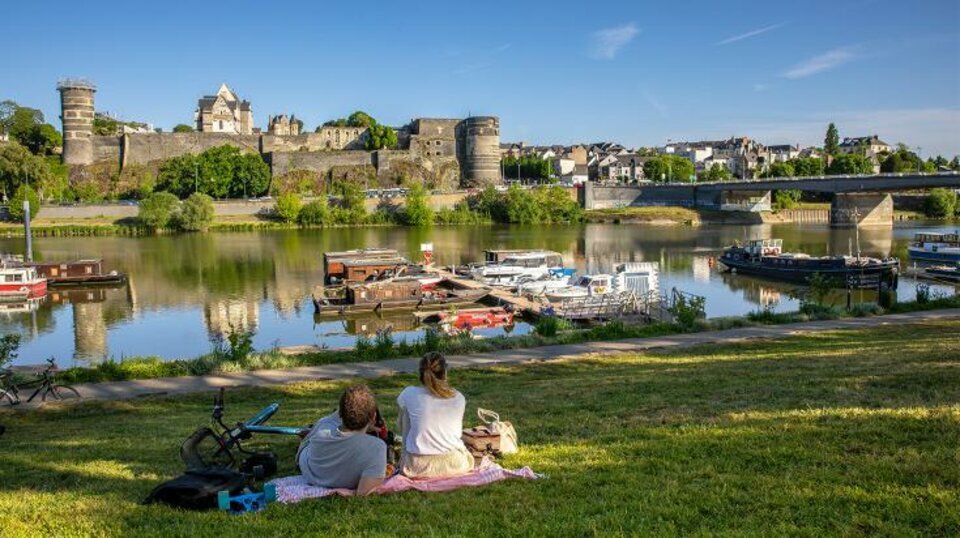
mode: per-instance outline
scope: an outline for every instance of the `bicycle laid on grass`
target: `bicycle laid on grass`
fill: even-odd
[[[58,401],[79,399],[80,395],[77,390],[67,385],[57,383],[55,377],[57,369],[54,358],[47,359],[48,366],[42,371],[36,374],[38,379],[18,384],[13,381],[13,372],[9,370],[0,370],[0,402],[6,400],[11,406],[20,404],[22,401],[20,395],[21,389],[30,389],[35,388],[34,392],[27,398],[26,402],[30,402],[39,395],[42,401],[47,401],[48,397]]]

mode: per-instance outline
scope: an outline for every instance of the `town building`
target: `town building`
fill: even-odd
[[[283,136],[295,136],[300,134],[303,123],[292,114],[288,117],[284,114],[276,116],[268,117],[268,134]]]
[[[251,105],[249,101],[243,100],[225,84],[221,84],[217,94],[200,97],[195,114],[196,128],[198,132],[206,132],[248,135],[255,132]]]

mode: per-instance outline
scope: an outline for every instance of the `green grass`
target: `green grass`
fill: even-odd
[[[488,369],[451,371],[451,380],[467,397],[469,415],[478,406],[495,409],[517,426],[522,450],[503,461],[509,467],[528,465],[550,477],[542,481],[514,481],[442,494],[412,492],[376,498],[329,498],[288,506],[277,505],[260,514],[235,517],[214,513],[189,513],[138,503],[157,482],[179,473],[178,442],[207,419],[210,395],[85,404],[72,408],[0,415],[9,430],[0,441],[0,534],[5,536],[140,535],[226,536],[347,535],[436,536],[641,534],[958,535],[960,521],[960,322],[934,322],[866,330],[825,332],[781,340],[607,356]],[[332,409],[345,383],[315,382],[272,389],[248,388],[229,391],[227,412],[234,419],[249,416],[271,400],[283,403],[275,423],[301,425]],[[394,397],[415,378],[406,374],[370,382],[391,424],[395,417]],[[293,439],[275,438],[272,444],[285,462],[281,474],[292,473]]]

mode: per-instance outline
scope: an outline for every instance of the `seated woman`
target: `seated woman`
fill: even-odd
[[[474,459],[462,442],[463,418],[466,403],[463,395],[449,386],[447,379],[447,367],[445,357],[437,352],[430,352],[423,356],[419,365],[420,386],[406,387],[398,397],[399,415],[399,427],[403,441],[403,451],[400,462],[401,473],[409,477],[424,477],[453,476],[467,473],[474,468]]]

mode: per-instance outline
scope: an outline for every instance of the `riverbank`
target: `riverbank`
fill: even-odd
[[[629,534],[891,534],[954,535],[960,532],[959,474],[953,457],[960,438],[956,411],[960,398],[960,321],[929,321],[872,328],[828,331],[771,340],[627,353],[614,350],[571,359],[485,369],[453,368],[450,381],[468,398],[468,426],[475,407],[493,408],[518,428],[521,451],[502,460],[510,469],[526,465],[549,476],[547,480],[506,482],[442,494],[408,493],[359,499],[333,497],[289,506],[273,505],[255,516],[233,517],[214,512],[186,512],[139,504],[155,484],[183,472],[177,453],[180,441],[208,420],[210,394],[102,402],[2,416],[6,429],[0,461],[0,527],[12,535],[158,535],[175,531],[187,535],[236,534],[273,535],[322,532],[347,535],[377,533],[415,534],[426,525],[438,535],[488,534],[494,512],[501,532],[513,535],[620,533]],[[227,421],[248,418],[272,401],[283,406],[272,422],[281,425],[308,424],[335,407],[340,392],[352,381],[310,381],[276,388],[250,387],[227,391]],[[404,386],[416,383],[415,373],[369,380],[388,424],[396,424],[396,396]],[[279,454],[281,476],[293,473],[294,437],[257,438]],[[413,519],[410,509],[430,504]]]
[[[129,357],[118,361],[107,360],[90,367],[73,367],[58,374],[63,381],[71,384],[205,375],[328,365],[417,357],[428,351],[440,351],[451,354],[466,355],[511,350],[541,348],[549,346],[660,337],[685,333],[693,333],[846,318],[876,316],[881,324],[883,314],[916,312],[960,307],[960,296],[952,296],[921,303],[899,303],[886,310],[874,305],[856,305],[849,311],[833,307],[811,307],[807,313],[775,313],[759,311],[747,316],[700,320],[689,326],[677,324],[627,325],[620,323],[611,323],[586,329],[570,329],[550,318],[539,323],[533,333],[520,336],[501,336],[476,340],[468,336],[446,337],[428,331],[423,338],[411,342],[395,340],[390,333],[382,333],[374,339],[360,338],[353,349],[330,350],[300,346],[292,349],[275,348],[261,352],[248,352],[243,338],[238,338],[232,350],[228,344],[222,344],[209,353],[193,359],[164,360],[158,357]]]
[[[707,225],[743,225],[797,223],[829,223],[830,203],[804,203],[793,209],[757,212],[733,211],[725,211],[668,206],[629,207],[585,210],[585,222],[619,224],[678,225],[694,226]],[[926,219],[922,212],[910,210],[894,210],[894,221]]]

